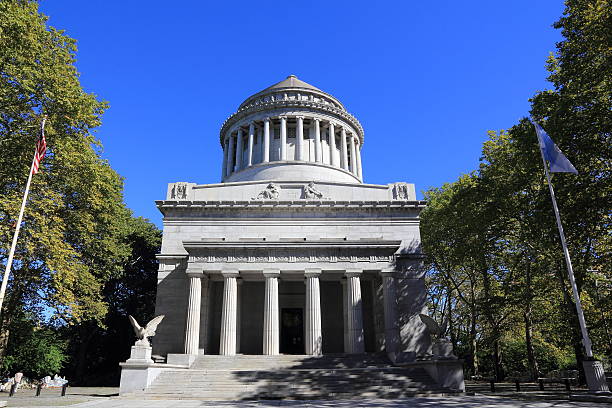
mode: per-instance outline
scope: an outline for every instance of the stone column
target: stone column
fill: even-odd
[[[320,129],[320,119],[315,118],[313,121],[314,122],[315,142],[315,161],[319,163],[323,163],[322,154],[321,136]]]
[[[236,336],[237,314],[237,281],[238,271],[228,271],[223,273],[224,284],[222,312],[219,355],[236,355]]]
[[[336,149],[335,136],[335,130],[334,123],[330,121],[329,126],[329,136],[330,158],[330,165],[334,166],[338,166],[337,160],[335,154]]]
[[[237,299],[236,306],[236,353],[240,353],[241,349],[241,324],[242,302],[242,283],[243,283],[242,279],[237,279],[237,288],[236,295]]]
[[[228,139],[229,139],[228,157],[227,166],[226,176],[227,176],[231,175],[234,169],[234,137],[231,133]]]
[[[228,147],[228,143],[227,138],[224,138],[222,147],[224,153],[223,157],[222,172],[221,178],[222,180],[225,176],[227,172],[227,165]]]
[[[283,161],[287,160],[287,118],[283,116],[284,117],[281,117],[280,140],[280,160]]]
[[[201,280],[202,274],[195,272],[186,272],[189,279],[189,289],[187,315],[185,335],[184,352],[187,354],[197,355],[199,347],[200,312],[201,298]]]
[[[253,122],[251,122],[249,126],[248,142],[247,159],[247,167],[248,167],[252,166],[253,162],[253,150],[255,131],[255,127]]]
[[[360,279],[361,271],[346,271],[345,275],[347,279],[347,312],[348,334],[348,353],[355,354],[364,352],[364,338],[362,312],[362,305]]]
[[[346,354],[349,350],[348,335],[348,327],[347,296],[347,287],[346,280],[342,278],[341,282],[342,290],[342,295],[343,317],[343,349]]]
[[[345,170],[349,170],[348,156],[347,147],[347,138],[346,131],[344,127],[342,127],[341,130],[341,167]]]
[[[306,354],[311,355],[322,355],[321,311],[320,302],[320,295],[319,276],[321,273],[321,269],[308,269],[305,271],[306,283],[306,318],[305,325],[306,331],[305,335],[306,339]]]
[[[356,162],[356,152],[355,139],[353,135],[351,135],[350,140],[350,148],[351,156],[350,171],[354,174],[352,175],[358,176],[358,174]]]
[[[209,279],[205,274],[201,279],[201,306],[200,317],[201,322],[200,325],[200,349],[203,353],[207,353],[209,349],[208,341],[209,321],[209,309],[210,299],[209,294],[210,284]]]
[[[263,162],[269,162],[270,160],[270,118],[265,118],[264,120],[264,124],[263,147]]]
[[[362,173],[361,158],[361,152],[360,154],[361,147],[358,139],[357,138],[356,155],[357,171],[358,177],[360,181],[363,181]]]
[[[263,272],[265,279],[265,291],[264,314],[263,339],[263,355],[279,355],[279,310],[278,287],[278,278],[280,275],[280,270],[271,269],[267,269]]]
[[[243,161],[242,162],[243,154],[243,138],[242,129],[238,127],[237,136],[236,151],[235,158],[236,156],[235,163],[235,171],[239,171],[242,167]]]
[[[382,271],[381,274],[382,278],[384,311],[385,343],[385,348],[388,353],[397,353],[399,349],[400,336],[399,327],[397,320],[397,298],[396,279],[394,271]]]
[[[304,161],[304,146],[303,117],[298,115],[297,119],[296,140],[296,149],[295,160]]]

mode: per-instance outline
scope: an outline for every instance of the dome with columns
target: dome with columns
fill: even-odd
[[[286,79],[247,98],[224,123],[220,132],[220,140],[224,153],[222,182],[233,182],[263,180],[292,181],[301,181],[305,180],[362,183],[361,150],[364,140],[363,128],[357,119],[349,113],[338,99],[291,75]]]

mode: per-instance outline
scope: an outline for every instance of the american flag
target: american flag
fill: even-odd
[[[33,165],[33,174],[37,174],[39,170],[40,163],[44,157],[46,152],[47,146],[45,137],[44,132],[44,128],[46,120],[46,116],[44,116],[41,125],[40,136],[37,142],[36,147],[34,160]]]

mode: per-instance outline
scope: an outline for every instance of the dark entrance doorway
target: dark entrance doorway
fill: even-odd
[[[303,321],[303,309],[299,308],[283,308],[281,311],[281,333],[280,352],[284,354],[304,354]]]

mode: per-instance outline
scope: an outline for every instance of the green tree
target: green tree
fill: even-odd
[[[53,319],[58,323],[70,324],[82,321],[102,322],[107,310],[102,291],[106,282],[120,273],[130,252],[130,246],[123,240],[130,214],[123,203],[122,180],[100,155],[101,145],[93,134],[107,105],[82,89],[76,67],[76,41],[46,24],[47,18],[38,11],[38,2],[30,0],[2,0],[0,4],[0,259],[5,262],[33,152],[41,115],[48,115],[46,130],[48,151],[39,173],[34,177],[16,254],[14,267],[0,321],[0,358],[6,348],[11,322],[17,310],[37,308],[43,305],[53,311]]]
[[[132,315],[140,322],[147,322],[154,317],[154,308],[157,285],[157,274],[158,264],[155,255],[160,252],[161,240],[161,231],[151,223],[141,218],[132,218],[128,224],[124,240],[130,247],[130,256],[125,262],[122,273],[106,282],[103,291],[103,300],[109,307],[101,328],[95,321],[85,321],[62,329],[63,336],[69,339],[69,360],[66,373],[73,382],[83,385],[100,385],[117,386],[119,381],[119,363],[129,358],[130,348],[136,339],[127,315]]]
[[[432,303],[453,305],[450,316],[456,323],[456,342],[468,361],[477,361],[478,357],[489,354],[493,357],[495,374],[499,377],[499,367],[506,365],[511,371],[518,367],[501,361],[500,353],[507,352],[515,356],[519,343],[526,354],[524,369],[536,377],[541,369],[549,369],[552,361],[568,361],[548,358],[551,353],[564,356],[572,348],[577,362],[584,358],[579,328],[560,244],[533,125],[524,118],[507,131],[489,133],[478,170],[456,182],[428,192],[429,207],[422,214],[423,244],[431,265],[430,281],[435,292],[455,296],[458,301]],[[553,180],[582,301],[596,350],[612,352],[607,324],[612,320],[612,235],[610,230],[612,211],[612,142],[611,138],[612,122],[612,9],[610,1],[567,0],[564,15],[554,26],[561,29],[564,39],[557,44],[557,53],[549,57],[547,64],[553,89],[539,92],[532,99],[531,115],[539,121],[579,171],[579,175],[553,174]],[[473,372],[479,371],[472,363]]]
[[[22,371],[27,378],[39,379],[45,376],[60,373],[68,357],[66,353],[67,342],[58,336],[55,328],[39,324],[35,317],[22,314],[12,322],[13,334],[7,346],[7,354],[0,363],[0,375],[9,375],[18,371]]]

